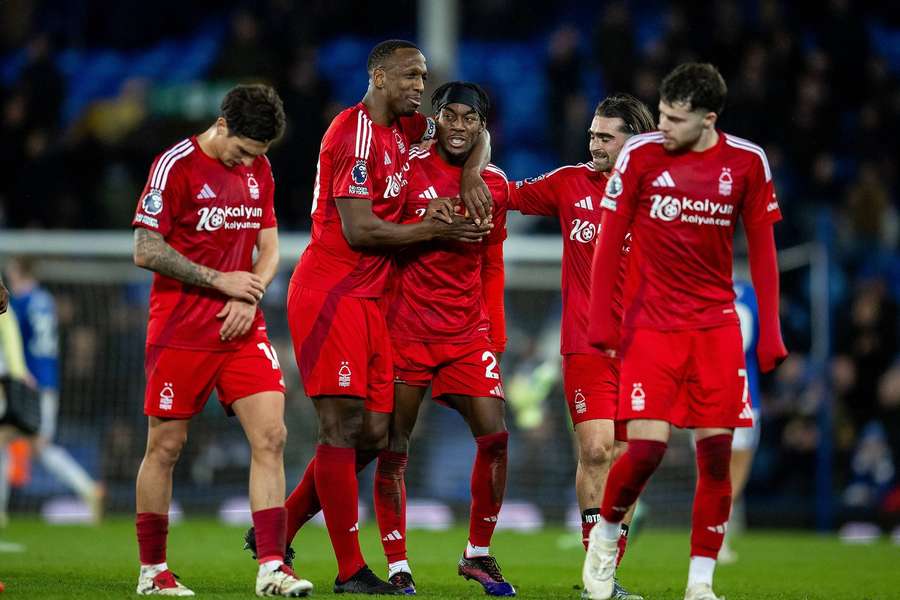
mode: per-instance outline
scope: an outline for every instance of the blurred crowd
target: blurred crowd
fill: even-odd
[[[712,4],[672,1],[555,2],[522,9],[510,0],[460,0],[460,42],[489,42],[499,56],[505,45],[530,40],[540,49],[528,66],[538,73],[544,110],[534,116],[537,134],[528,140],[504,128],[509,103],[497,102],[491,121],[495,161],[502,166],[518,147],[538,145],[546,158],[543,170],[587,159],[585,130],[600,95],[615,91],[631,91],[655,109],[659,79],[678,62],[706,59],[718,65],[730,87],[722,128],[763,145],[772,164],[785,221],[776,228],[780,248],[819,240],[831,250],[829,289],[833,322],[830,364],[818,365],[811,357],[810,269],[787,271],[782,280],[785,335],[793,356],[765,384],[763,446],[748,490],[780,490],[787,502],[808,501],[815,492],[813,476],[822,434],[821,403],[833,401],[834,485],[848,519],[857,511],[900,520],[900,366],[897,306],[900,290],[898,199],[900,195],[900,120],[900,22],[885,2],[817,1],[725,0]],[[270,154],[279,186],[277,202],[282,231],[306,231],[320,137],[345,97],[324,65],[318,48],[331,39],[355,38],[367,45],[381,37],[415,37],[416,3],[410,0],[384,5],[337,0],[244,2],[231,9],[212,2],[17,2],[0,4],[0,87],[0,137],[0,229],[126,228],[153,156],[187,132],[200,131],[215,111],[165,110],[156,81],[138,73],[73,112],[71,100],[77,75],[65,71],[66,50],[131,54],[170,38],[186,38],[213,22],[211,55],[196,75],[200,85],[255,80],[272,82],[282,95],[290,122],[285,138]],[[538,225],[534,231],[553,232],[554,224]],[[514,178],[536,175],[509,169]]]

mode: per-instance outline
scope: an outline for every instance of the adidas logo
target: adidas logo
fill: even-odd
[[[661,173],[652,183],[652,187],[675,187],[676,185],[674,180],[667,170]]]
[[[384,165],[390,165],[393,163],[392,162],[388,153],[385,150],[384,159]]]
[[[707,526],[707,530],[708,530],[714,533],[723,535],[726,533],[727,523],[717,525],[713,526]]]
[[[502,398],[504,398],[504,392],[501,384],[497,384],[491,391],[491,395],[496,396]]]
[[[420,198],[433,199],[438,198],[438,194],[433,186],[429,186],[427,189],[422,192],[419,196]]]
[[[751,406],[749,404],[745,404],[744,407],[739,416],[740,419],[748,419],[753,420],[753,414]]]
[[[594,210],[594,208],[591,196],[586,196],[586,197],[574,203],[575,208],[580,208],[588,210]]]
[[[382,541],[398,541],[403,539],[402,534],[396,529],[391,532],[382,538]]]
[[[490,517],[485,517],[484,516],[483,521],[491,523],[495,523],[499,520],[497,516],[488,516]]]
[[[196,198],[201,199],[211,199],[216,198],[216,195],[207,183],[204,184],[201,190],[197,195]]]
[[[359,524],[360,523],[356,522],[353,527],[352,527],[347,531],[350,533],[358,532],[359,530]]]

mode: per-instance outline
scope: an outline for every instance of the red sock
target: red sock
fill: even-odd
[[[295,489],[290,494],[285,503],[287,511],[286,530],[286,539],[288,543],[292,542],[300,528],[317,514],[321,509],[321,504],[315,486],[315,456],[308,465],[301,480]],[[356,451],[356,473],[360,472],[376,457],[377,453],[365,451]]]
[[[385,555],[389,564],[398,561],[407,559],[406,542],[406,492],[404,476],[408,461],[408,454],[383,450],[378,457],[374,483],[374,506]]]
[[[598,521],[600,517],[600,509],[595,507],[596,508],[585,509],[582,513],[582,540],[585,550],[587,550],[589,545],[589,536],[591,531]]]
[[[273,560],[284,561],[286,509],[282,507],[275,507],[252,512],[253,525],[255,529],[258,562],[261,564]]]
[[[732,493],[730,477],[730,467],[732,435],[722,433],[696,442],[696,451],[698,470],[698,478],[693,507],[691,543],[691,555],[716,559],[723,541],[731,506]]]
[[[469,543],[475,546],[488,547],[490,542],[502,503],[506,483],[508,432],[504,431],[475,438],[477,449],[471,477],[471,497]]]
[[[168,529],[168,515],[144,512],[136,514],[136,527],[139,550],[140,564],[145,565],[159,564],[166,562],[166,544]]]
[[[621,522],[630,507],[637,499],[650,477],[656,469],[664,456],[667,446],[665,442],[637,439],[629,440],[628,449],[613,465],[607,478],[601,510],[602,517],[609,522]]]
[[[286,542],[291,542],[300,528],[321,510],[321,506],[315,484],[315,456],[309,463],[300,482],[288,497],[285,503],[286,513]]]
[[[326,524],[338,564],[338,580],[345,581],[366,565],[361,553],[358,538],[358,484],[355,468],[355,450],[351,448],[342,448],[319,444],[316,449],[315,466],[315,481],[324,512]]]
[[[627,544],[628,536],[629,526],[623,523],[622,522],[620,530],[620,534],[617,545],[616,567],[617,569],[621,562],[625,552]]]

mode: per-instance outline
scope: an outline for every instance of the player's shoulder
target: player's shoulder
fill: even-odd
[[[415,145],[410,148],[408,157],[412,167],[414,164],[418,164],[432,160],[435,155],[430,148],[425,148],[421,146]]]
[[[166,186],[175,174],[179,173],[185,164],[190,161],[191,157],[195,150],[195,146],[191,138],[185,138],[169,147],[165,150],[156,156],[153,166],[150,181],[150,188],[156,190],[164,190]]]
[[[657,131],[633,135],[624,144],[617,160],[615,167],[619,172],[625,172],[633,158],[637,157],[641,158],[658,156],[665,154],[663,146],[664,137],[662,133]]]
[[[32,290],[29,299],[29,303],[33,310],[52,310],[54,306],[54,300],[49,291],[42,287],[37,287]]]
[[[482,173],[484,179],[486,183],[490,183],[492,180],[501,182],[505,185],[508,184],[509,179],[505,172],[499,167],[492,163],[489,163]]]
[[[744,157],[750,159],[751,163],[759,164],[762,168],[766,181],[768,181],[772,179],[771,170],[767,156],[763,148],[749,140],[728,133],[722,132],[725,147],[728,148],[730,154]]]
[[[356,151],[358,147],[368,143],[372,136],[372,122],[362,102],[345,109],[335,116],[325,133],[323,140],[323,149],[340,144],[351,144]]]

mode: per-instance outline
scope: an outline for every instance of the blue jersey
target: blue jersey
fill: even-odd
[[[50,293],[40,287],[36,287],[28,293],[11,297],[10,302],[18,315],[28,371],[35,377],[40,388],[58,388],[58,348],[57,319],[55,303]]]
[[[749,391],[752,407],[759,409],[759,369],[756,351],[759,335],[758,308],[756,295],[750,283],[737,279],[734,283],[734,289],[736,294],[735,307],[740,319],[748,381]]]

